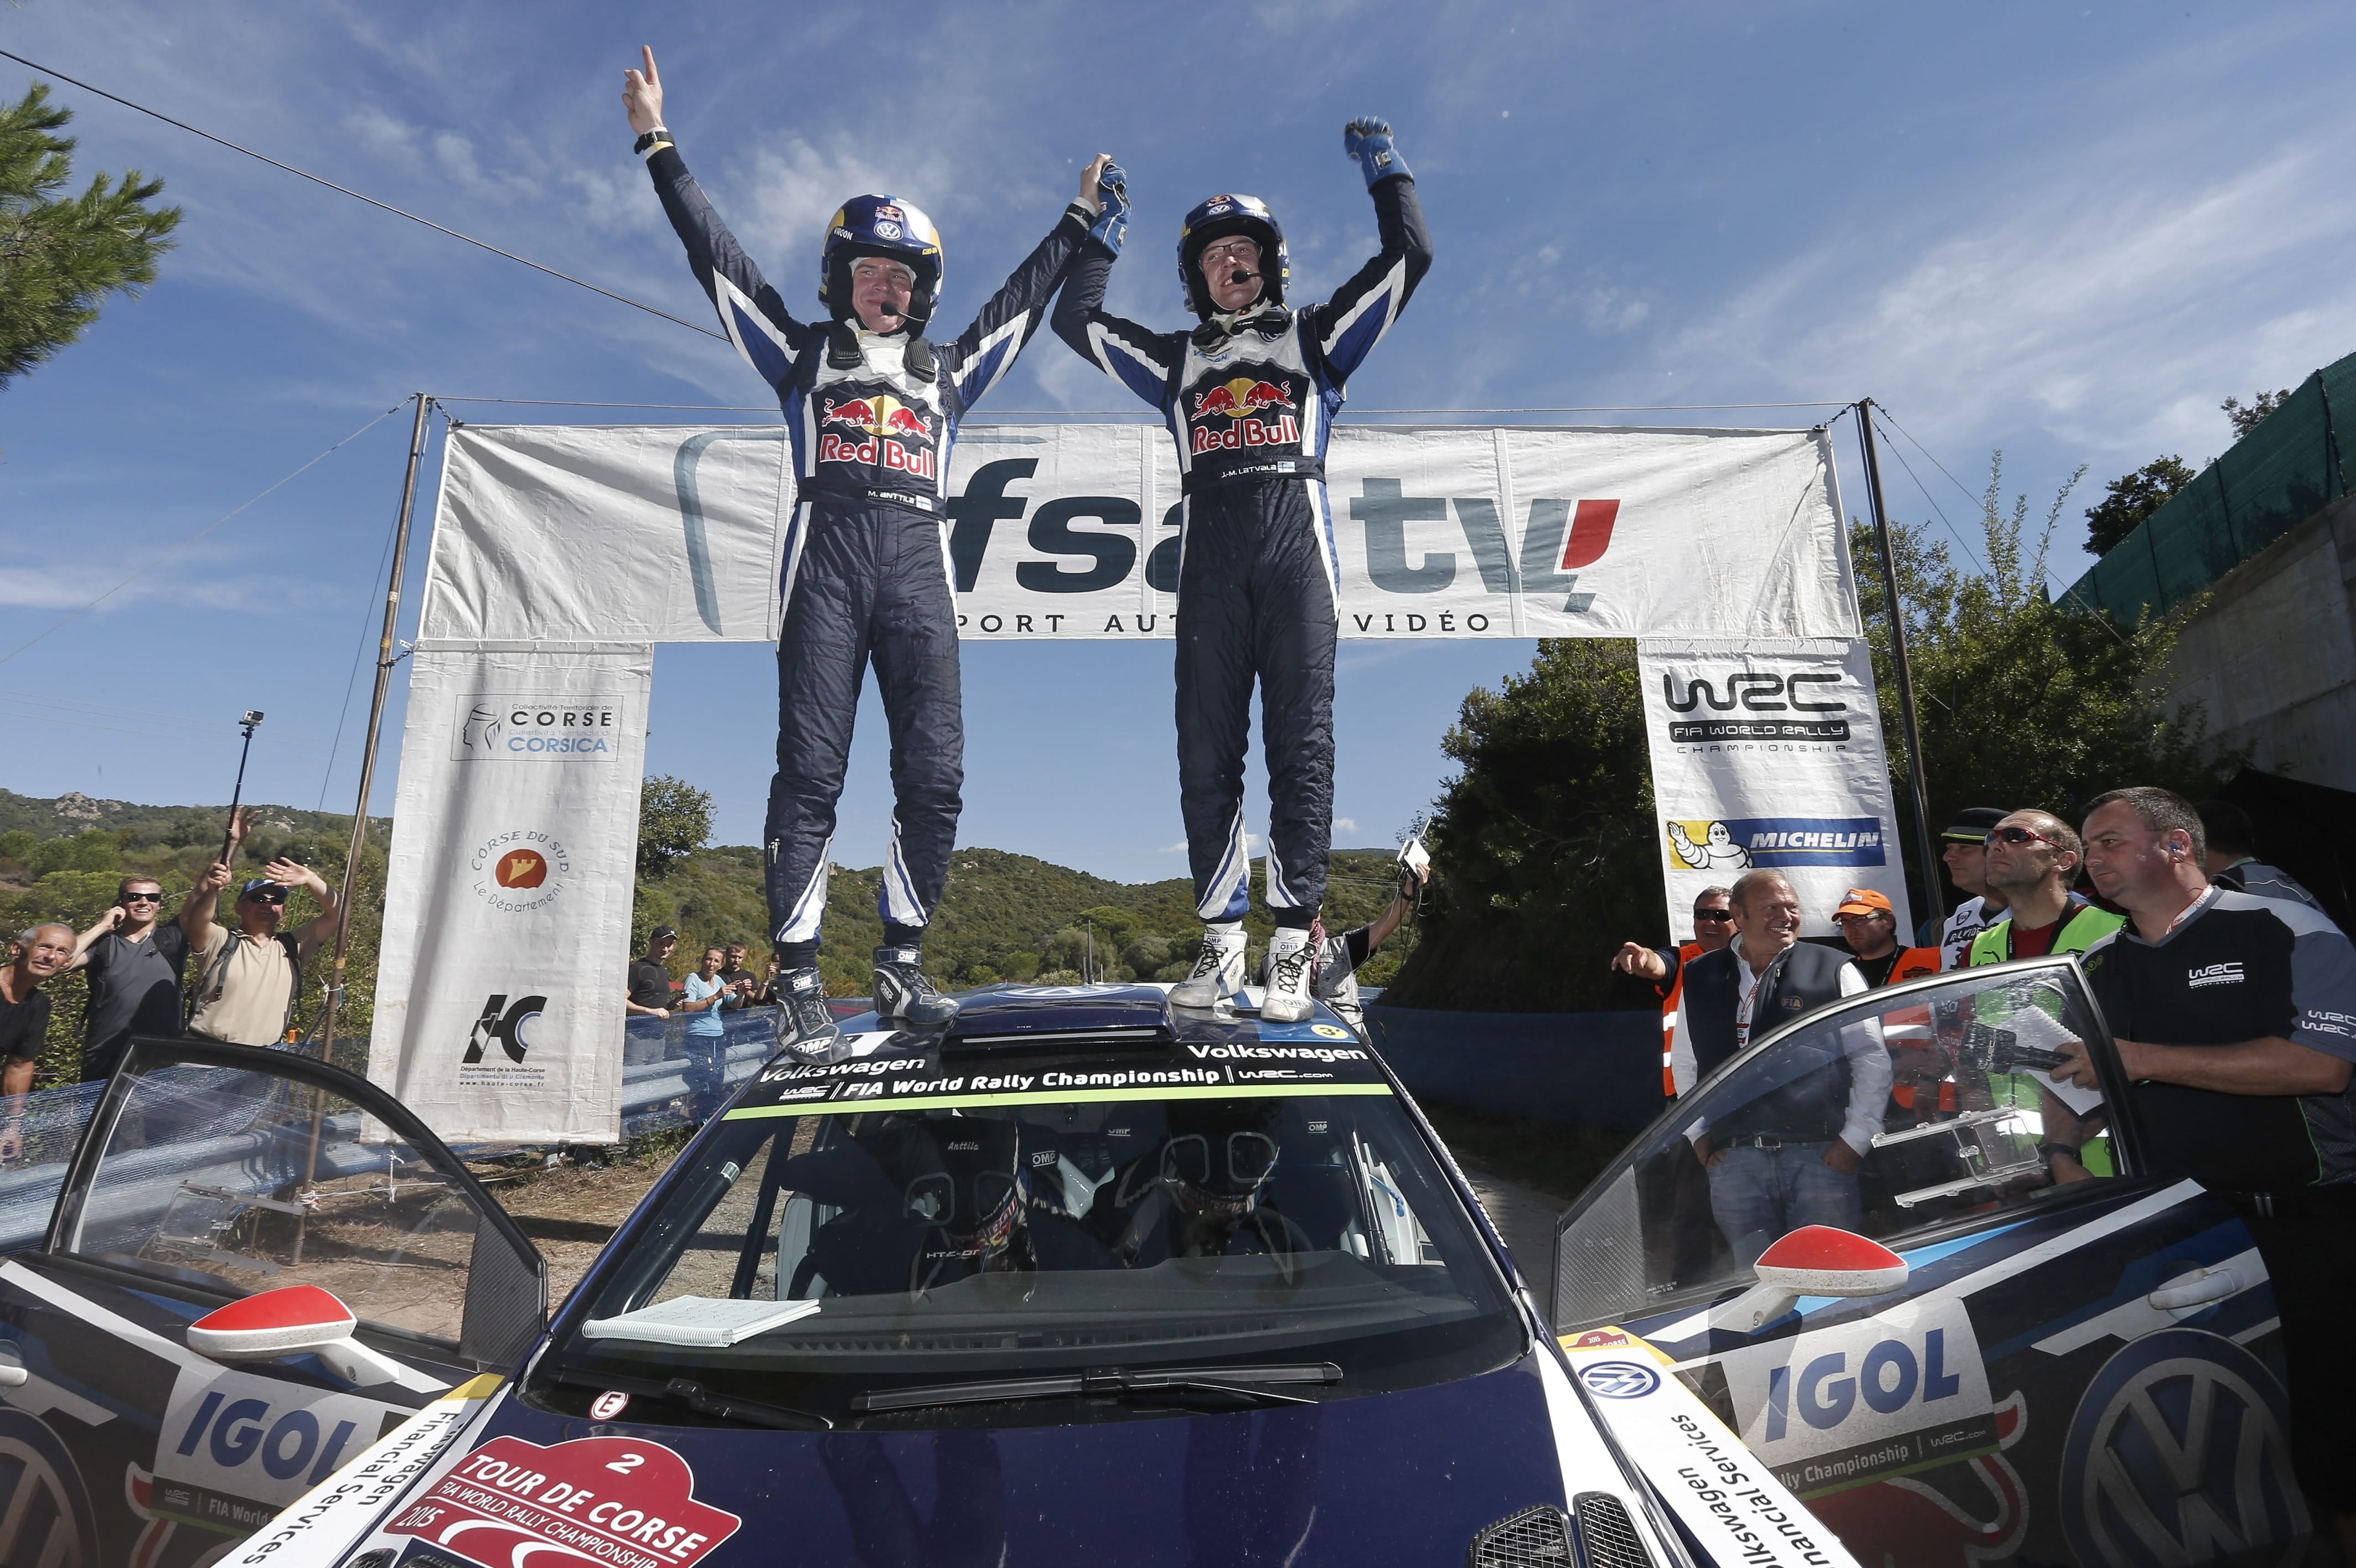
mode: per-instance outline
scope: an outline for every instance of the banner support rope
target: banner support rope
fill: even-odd
[[[1873,401],[1867,398],[1856,403],[1862,455],[1890,628],[1892,662],[1899,691],[1926,908],[1943,923],[1947,912],[1942,892],[1934,842],[1930,827],[1928,793],[1901,596],[1872,425]]]

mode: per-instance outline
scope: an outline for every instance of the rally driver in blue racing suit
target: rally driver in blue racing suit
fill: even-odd
[[[1331,832],[1333,752],[1331,711],[1338,617],[1338,561],[1322,465],[1345,381],[1385,333],[1430,265],[1431,253],[1413,182],[1383,121],[1361,118],[1344,129],[1344,150],[1359,161],[1376,207],[1382,250],[1323,305],[1286,308],[1289,261],[1280,228],[1264,203],[1248,196],[1214,196],[1186,215],[1177,251],[1185,298],[1203,324],[1190,333],[1156,333],[1099,309],[1115,246],[1085,247],[1055,306],[1054,327],[1078,353],[1162,411],[1177,442],[1184,503],[1176,622],[1176,708],[1182,804],[1197,905],[1207,928],[1194,972],[1172,994],[1178,1006],[1208,1007],[1242,984],[1249,870],[1241,805],[1252,683],[1259,681],[1271,816],[1264,884],[1274,923],[1263,1017],[1294,1022],[1310,1016],[1316,951],[1311,943],[1324,890]],[[1106,214],[1127,205],[1117,170],[1103,176]]]
[[[942,893],[961,805],[962,734],[957,622],[945,528],[945,480],[956,429],[967,411],[1007,373],[1089,233],[1117,246],[1122,213],[1102,211],[1096,194],[1103,156],[1083,174],[1079,198],[954,342],[932,344],[922,336],[941,286],[944,259],[936,229],[915,205],[885,194],[851,197],[831,219],[822,249],[819,296],[833,319],[822,325],[796,320],[712,209],[663,125],[663,91],[648,48],[642,70],[626,70],[624,102],[658,195],[732,341],[780,397],[793,450],[797,502],[784,547],[777,763],[768,805],[766,892],[777,963],[781,1038],[803,1054],[827,1054],[837,1037],[816,966],[832,838],[863,670],[872,657],[890,731],[895,817],[878,898],[885,941],[873,955],[873,1002],[883,1018],[938,1023],[958,1010],[920,972],[921,935]]]

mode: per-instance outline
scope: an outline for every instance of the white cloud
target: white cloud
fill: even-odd
[[[1185,852],[1189,847],[1185,841],[1182,840],[1175,843],[1161,847],[1158,852],[1162,854],[1176,854]]]
[[[1360,831],[1359,825],[1355,819],[1344,816],[1337,816],[1332,820],[1332,828],[1338,832],[1347,832],[1355,834]]]

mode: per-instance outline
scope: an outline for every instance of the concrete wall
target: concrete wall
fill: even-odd
[[[2201,613],[2185,625],[2169,667],[2172,699],[2205,705],[2209,736],[2222,746],[2244,752],[2258,769],[2356,791],[2356,497],[2328,507],[2222,579]]]

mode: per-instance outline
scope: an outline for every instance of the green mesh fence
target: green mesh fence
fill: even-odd
[[[2121,624],[2133,624],[2147,613],[2161,613],[2203,590],[2351,488],[2344,443],[2356,436],[2356,354],[2308,377],[2286,402],[2115,546],[2064,594],[2064,605],[2107,613]]]

